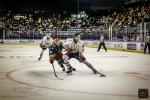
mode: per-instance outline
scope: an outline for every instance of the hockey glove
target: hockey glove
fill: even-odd
[[[80,63],[83,62],[84,58],[84,56],[82,55],[79,56],[79,61]]]
[[[43,47],[41,42],[40,44],[40,48],[42,48]]]
[[[67,54],[71,54],[72,53],[72,49],[70,48],[68,48],[67,50],[66,48]]]
[[[63,57],[63,53],[62,52],[58,52],[57,55],[58,57],[62,58]]]
[[[51,56],[49,59],[49,61],[52,65],[54,62],[54,57]]]

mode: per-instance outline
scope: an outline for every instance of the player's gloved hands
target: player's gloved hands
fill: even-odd
[[[52,65],[54,62],[54,57],[52,56],[49,57],[49,61]]]
[[[84,57],[84,56],[80,54],[79,59],[80,64],[82,61],[83,63]]]
[[[72,49],[71,48],[67,48],[69,49],[66,49],[67,53],[68,54],[72,53]]]
[[[44,47],[43,46],[41,42],[40,44],[40,48]]]
[[[62,52],[58,52],[57,55],[58,57],[62,58],[63,57],[63,53]]]
[[[42,45],[42,42],[40,45],[40,48],[45,49],[46,49],[46,46]]]

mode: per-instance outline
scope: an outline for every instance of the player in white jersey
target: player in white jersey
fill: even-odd
[[[45,50],[51,46],[53,42],[53,40],[50,35],[52,34],[46,34],[43,38],[40,44],[40,46],[42,49],[41,53],[40,54],[40,58],[39,56],[38,60],[42,60],[41,59]]]
[[[67,72],[68,74],[72,73],[71,64],[70,66],[69,59],[74,58],[78,60],[86,65],[88,66],[86,67],[88,67],[92,70],[95,75],[97,72],[93,66],[87,61],[83,55],[83,45],[81,41],[80,40],[80,34],[78,33],[76,33],[74,37],[75,38],[73,38],[66,40],[65,44],[64,45],[65,49],[67,52],[68,53],[64,54],[63,59],[67,68]]]

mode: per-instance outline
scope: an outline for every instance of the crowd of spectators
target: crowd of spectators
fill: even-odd
[[[150,4],[146,2],[140,2],[138,3],[127,5],[122,6],[122,8],[116,9],[108,9],[108,13],[102,14],[89,15],[89,17],[85,19],[83,18],[78,19],[72,18],[71,19],[71,15],[67,16],[67,12],[65,11],[60,12],[62,13],[57,13],[49,14],[49,12],[47,11],[38,11],[19,13],[15,13],[11,11],[1,11],[0,14],[0,26],[8,30],[6,31],[12,32],[16,32],[24,34],[28,34],[32,32],[33,33],[34,32],[39,34],[43,34],[43,31],[47,30],[45,29],[54,30],[67,31],[68,28],[75,27],[80,28],[84,30],[84,29],[89,30],[94,33],[95,32],[97,28],[101,28],[98,32],[102,31],[108,33],[109,28],[110,26],[113,27],[115,34],[117,32],[114,30],[120,30],[121,28],[128,27],[134,27],[138,26],[138,24],[142,23],[146,22],[144,23],[150,22]],[[136,31],[133,31],[134,33],[139,34],[139,32],[133,28]],[[126,29],[124,29],[117,34],[122,33],[120,32]],[[94,12],[97,13],[99,12]]]

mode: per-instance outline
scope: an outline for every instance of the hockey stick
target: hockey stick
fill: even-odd
[[[98,71],[93,67],[89,67],[88,65],[89,68],[93,70],[98,74],[101,76],[99,77],[105,77],[107,76],[103,74]],[[80,56],[80,55],[79,54],[79,56]],[[76,57],[77,57],[77,56],[76,55]],[[85,65],[85,62],[84,63]]]
[[[100,77],[105,77],[107,76],[103,74],[98,71],[94,68],[93,68],[96,72],[96,73],[100,75]]]
[[[54,64],[52,64],[55,77],[60,80],[64,80],[60,78],[59,78],[56,73],[54,66]]]

